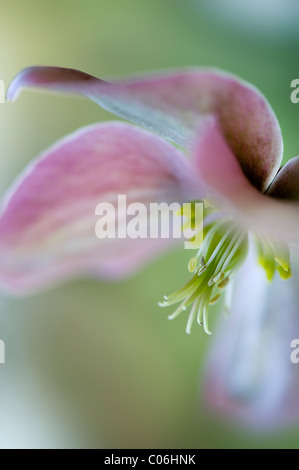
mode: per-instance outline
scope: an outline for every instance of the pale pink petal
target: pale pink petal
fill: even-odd
[[[127,195],[127,205],[136,201],[148,205],[152,202],[186,202],[203,195],[198,183],[194,179],[191,165],[182,154],[171,145],[156,136],[131,125],[119,123],[106,123],[88,126],[64,138],[46,151],[26,169],[17,182],[9,191],[0,219],[0,282],[5,286],[14,290],[24,292],[42,288],[67,278],[88,275],[118,277],[129,273],[160,250],[169,246],[171,240],[143,239],[100,239],[96,237],[95,226],[100,217],[95,214],[96,206],[103,201],[117,206],[118,195]],[[119,216],[118,225],[125,226],[123,211]]]
[[[252,252],[236,277],[233,289],[229,316],[221,319],[206,362],[204,375],[201,379],[204,389],[204,401],[218,417],[224,416],[241,424],[252,427],[256,430],[273,429],[279,426],[299,421],[299,366],[291,362],[291,342],[298,337],[299,328],[298,303],[298,290],[299,274],[298,269],[294,269],[294,276],[286,282],[276,275],[272,284],[268,282],[264,271],[256,263],[256,255]]]
[[[40,87],[58,91],[84,94],[105,108],[119,116],[147,128],[184,147],[190,147],[194,132],[209,114],[217,117],[223,134],[252,184],[262,191],[266,190],[279,168],[282,156],[283,146],[280,128],[275,115],[269,104],[259,91],[249,84],[234,76],[215,69],[198,68],[168,71],[154,75],[137,77],[112,83],[108,83],[75,70],[46,67],[32,67],[24,70],[15,78],[8,90],[8,99],[13,99],[21,87]]]
[[[261,193],[251,184],[244,174],[241,167],[224,138],[216,121],[212,118],[195,143],[193,151],[194,163],[198,170],[199,179],[209,188],[210,194],[221,207],[228,210],[232,216],[248,229],[259,231],[271,237],[287,241],[292,245],[297,246],[299,241],[299,204],[293,201],[279,200]]]
[[[280,170],[267,191],[267,194],[275,198],[293,200],[299,200],[299,156],[297,156],[288,161]]]

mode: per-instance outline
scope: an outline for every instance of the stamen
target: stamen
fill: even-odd
[[[196,257],[190,259],[188,265],[188,269],[190,273],[195,271],[195,270],[197,266],[198,261]]]
[[[237,233],[232,239],[229,244],[227,248],[221,258],[216,268],[215,272],[214,277],[210,279],[209,283],[211,285],[216,282],[221,281],[224,279],[224,272],[226,267],[229,263],[237,250],[242,240],[239,239],[239,235]]]
[[[196,300],[194,302],[191,309],[187,324],[186,328],[186,332],[187,334],[191,334],[191,329],[196,316],[198,311],[201,299],[199,295]]]
[[[205,304],[205,297],[204,295],[201,299],[200,306],[198,312],[197,319],[197,323],[202,326],[203,326],[203,319]]]
[[[209,331],[208,320],[208,307],[205,305],[203,313],[203,324],[204,330],[206,333],[206,334],[210,335],[212,334],[210,330]]]
[[[228,285],[229,281],[229,277],[227,277],[222,280],[224,281],[222,281],[218,284],[218,288],[220,289],[224,288]]]
[[[185,310],[185,302],[186,301],[182,302],[178,308],[169,316],[168,317],[169,320],[171,320],[177,317],[182,311],[183,310]]]
[[[180,302],[179,307],[167,318],[174,319],[191,305],[186,327],[186,332],[190,334],[193,324],[196,318],[198,324],[203,325],[204,330],[207,334],[211,334],[208,323],[208,319],[209,307],[217,302],[220,298],[230,280],[243,263],[247,255],[248,245],[248,234],[239,228],[229,220],[218,220],[204,229],[204,239],[196,255],[190,259],[188,266],[189,271],[194,273],[193,277],[183,288],[179,289],[172,294],[164,297],[164,299],[159,305],[166,307]]]
[[[209,302],[210,306],[212,304],[218,303],[217,302],[220,298],[221,294],[220,293],[216,294],[212,299],[211,298]]]

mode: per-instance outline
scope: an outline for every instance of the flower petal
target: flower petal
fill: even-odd
[[[254,186],[263,191],[267,188],[278,170],[282,158],[283,146],[280,128],[273,110],[260,92],[249,84],[234,76],[215,69],[189,69],[165,72],[155,75],[133,78],[122,82],[108,83],[91,76],[75,70],[51,67],[32,67],[23,70],[13,81],[8,90],[8,99],[13,99],[21,87],[41,87],[57,91],[81,93],[89,97],[103,107],[123,118],[147,128],[184,147],[190,147],[194,132],[208,115],[216,116],[220,124],[222,133],[242,166],[244,172]]]
[[[0,219],[0,280],[3,285],[14,290],[25,292],[44,287],[70,277],[89,275],[115,277],[127,274],[153,255],[153,253],[169,246],[170,240],[162,240],[162,244],[156,239],[97,239],[94,227],[99,217],[94,214],[98,203],[106,202],[117,206],[118,195],[127,195],[127,205],[133,202],[149,203],[174,201],[181,203],[202,196],[198,183],[194,178],[190,162],[173,146],[154,135],[131,125],[119,123],[106,123],[88,126],[64,138],[46,151],[27,169],[10,191]],[[125,222],[123,211],[118,216],[119,227]]]
[[[299,156],[297,156],[288,161],[280,170],[267,191],[268,195],[275,198],[293,200],[299,200]]]
[[[295,270],[293,278],[285,282],[277,276],[271,285],[266,279],[265,272],[256,264],[255,255],[253,251],[235,279],[229,318],[221,319],[205,368],[205,400],[215,413],[222,414],[244,425],[259,429],[263,429],[286,424],[299,419],[299,399],[298,395],[299,379],[299,367],[291,362],[291,341],[298,336],[299,326],[297,289],[299,278],[299,270]]]
[[[200,180],[205,183],[211,195],[222,208],[227,210],[249,230],[255,230],[275,239],[280,239],[289,243],[295,247],[299,242],[299,204],[293,201],[281,201],[261,193],[251,184],[244,174],[240,165],[224,139],[215,119],[210,119],[200,137],[195,141],[193,151],[194,163],[198,170]]]

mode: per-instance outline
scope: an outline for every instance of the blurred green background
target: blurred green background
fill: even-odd
[[[199,327],[189,337],[185,333],[185,318],[171,322],[167,320],[168,311],[159,309],[157,302],[166,294],[181,286],[188,278],[186,262],[190,256],[181,248],[156,259],[133,278],[113,284],[87,280],[77,281],[27,299],[15,299],[0,293],[0,337],[6,344],[6,365],[0,365],[0,447],[195,448],[299,447],[299,428],[255,434],[237,427],[206,410],[201,398],[201,372],[210,340]],[[285,143],[285,160],[299,153],[299,107],[290,102],[290,81],[299,77],[299,16],[295,2],[283,0],[238,2],[238,9],[233,1],[154,0],[0,0],[0,78],[7,84],[21,68],[31,65],[53,65],[76,68],[100,77],[115,77],[179,66],[215,66],[239,75],[259,88],[270,101],[280,121]],[[29,92],[24,92],[15,103],[0,104],[0,189],[1,195],[27,163],[55,140],[83,125],[115,117],[85,99]]]

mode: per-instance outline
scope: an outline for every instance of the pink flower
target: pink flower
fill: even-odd
[[[299,231],[298,181],[299,173],[299,157],[293,158],[281,169],[283,143],[279,124],[269,104],[257,89],[233,76],[214,69],[188,69],[132,78],[124,81],[110,83],[75,70],[50,67],[33,67],[24,70],[13,80],[8,91],[9,101],[16,97],[21,87],[31,87],[84,95],[120,117],[146,129],[122,122],[101,123],[81,129],[63,139],[47,150],[26,169],[6,197],[0,220],[0,280],[3,286],[19,293],[26,294],[73,277],[85,275],[113,278],[127,275],[139,267],[157,252],[166,248],[170,242],[163,240],[139,239],[98,240],[94,233],[96,205],[102,201],[116,203],[118,194],[126,194],[129,202],[144,202],[177,201],[181,203],[209,198],[209,204],[220,216],[213,221],[206,219],[204,242],[189,264],[193,277],[184,287],[164,299],[163,306],[180,303],[171,318],[188,309],[187,332],[196,318],[209,334],[208,319],[208,305],[217,301],[245,260],[248,252],[248,233],[253,234],[259,261],[271,281],[276,269],[285,280],[291,275],[289,250],[298,249]],[[219,378],[212,367],[208,383],[215,391],[215,403],[223,402],[226,377]]]
[[[273,431],[279,427],[297,423],[299,412],[299,365],[291,361],[292,350],[291,345],[294,338],[298,338],[299,328],[298,301],[298,285],[299,275],[298,266],[295,267],[293,275],[287,282],[282,282],[278,276],[269,284],[261,267],[257,265],[254,250],[250,250],[249,256],[234,280],[229,318],[221,318],[208,355],[201,380],[204,400],[210,410],[228,417],[238,424],[244,424],[255,432],[263,432],[268,429]]]
[[[147,132],[129,124],[113,122],[86,127],[63,139],[42,154],[25,172],[9,192],[0,221],[0,244],[2,263],[0,274],[3,284],[20,291],[27,292],[70,277],[86,274],[112,277],[125,274],[149,256],[151,241],[146,248],[141,243],[119,240],[107,248],[94,237],[94,208],[99,201],[114,200],[117,194],[126,193],[131,200],[144,201],[174,200],[181,202],[203,198],[207,195],[239,225],[293,245],[298,243],[299,224],[297,204],[276,198],[293,199],[297,196],[298,159],[293,159],[278,173],[282,157],[283,146],[280,128],[274,113],[265,99],[255,88],[231,75],[216,70],[202,69],[190,69],[131,79],[111,84],[75,70],[50,67],[33,67],[24,70],[14,79],[8,90],[7,99],[13,100],[21,87],[41,87],[50,90],[83,94],[120,116],[152,131]],[[177,149],[167,141],[176,143],[190,154],[191,162]]]

